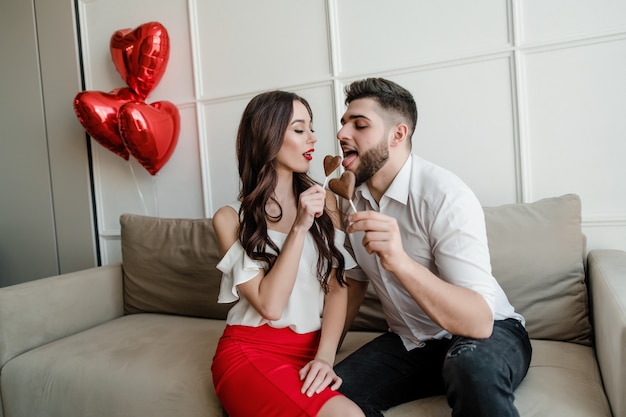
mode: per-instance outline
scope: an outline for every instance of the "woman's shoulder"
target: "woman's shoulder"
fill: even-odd
[[[239,218],[239,213],[230,205],[222,207],[216,211],[213,217],[213,223],[219,245],[222,253],[226,252],[238,238]]]
[[[229,206],[223,206],[214,213],[213,219],[214,223],[218,224],[227,223],[239,223],[239,216],[237,211],[233,207]]]
[[[232,202],[227,205],[220,207],[215,213],[213,217],[215,219],[216,217],[221,220],[236,220],[239,224],[239,213],[241,205],[240,201],[237,200]]]

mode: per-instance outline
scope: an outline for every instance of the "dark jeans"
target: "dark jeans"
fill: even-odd
[[[367,417],[383,417],[381,411],[402,403],[435,395],[446,395],[454,417],[463,416],[479,416],[500,417],[519,416],[514,404],[514,391],[526,375],[530,362],[532,351],[527,332],[516,319],[495,321],[492,336],[487,339],[472,339],[461,337],[426,342],[425,346],[407,351],[398,335],[390,332],[383,334],[362,347],[337,365],[334,370],[344,381],[339,390],[359,405]]]

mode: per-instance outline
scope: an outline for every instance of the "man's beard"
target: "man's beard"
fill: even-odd
[[[389,158],[389,150],[387,145],[387,141],[383,138],[377,147],[371,149],[359,156],[360,161],[360,165],[358,169],[355,173],[356,180],[354,185],[358,186],[366,182],[379,171]]]

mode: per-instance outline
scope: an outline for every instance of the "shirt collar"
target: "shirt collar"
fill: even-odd
[[[381,199],[389,198],[397,201],[402,204],[406,205],[408,201],[411,175],[412,155],[411,153],[405,163],[388,188]],[[365,182],[355,189],[355,203],[363,198],[369,201],[372,207],[378,207]]]

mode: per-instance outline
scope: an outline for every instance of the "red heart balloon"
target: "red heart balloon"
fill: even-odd
[[[118,120],[118,113],[120,108],[125,104],[131,102],[138,101],[138,98],[134,92],[128,88],[120,88],[107,93],[96,91],[88,91],[80,92],[75,96],[73,104],[74,109],[79,121],[90,136],[103,146],[126,160],[129,160],[129,153],[119,131]]]
[[[143,99],[154,89],[161,79],[165,71],[169,57],[169,49],[170,45],[168,32],[163,25],[157,22],[150,22],[141,25],[135,29],[124,29],[116,31],[113,35],[110,42],[110,51],[114,65],[127,85],[132,89]]]
[[[120,133],[129,151],[151,175],[155,175],[169,159],[176,146],[180,129],[180,118],[177,106],[167,101],[160,101],[149,105],[144,103],[129,103],[122,106],[119,113],[119,127]]]

